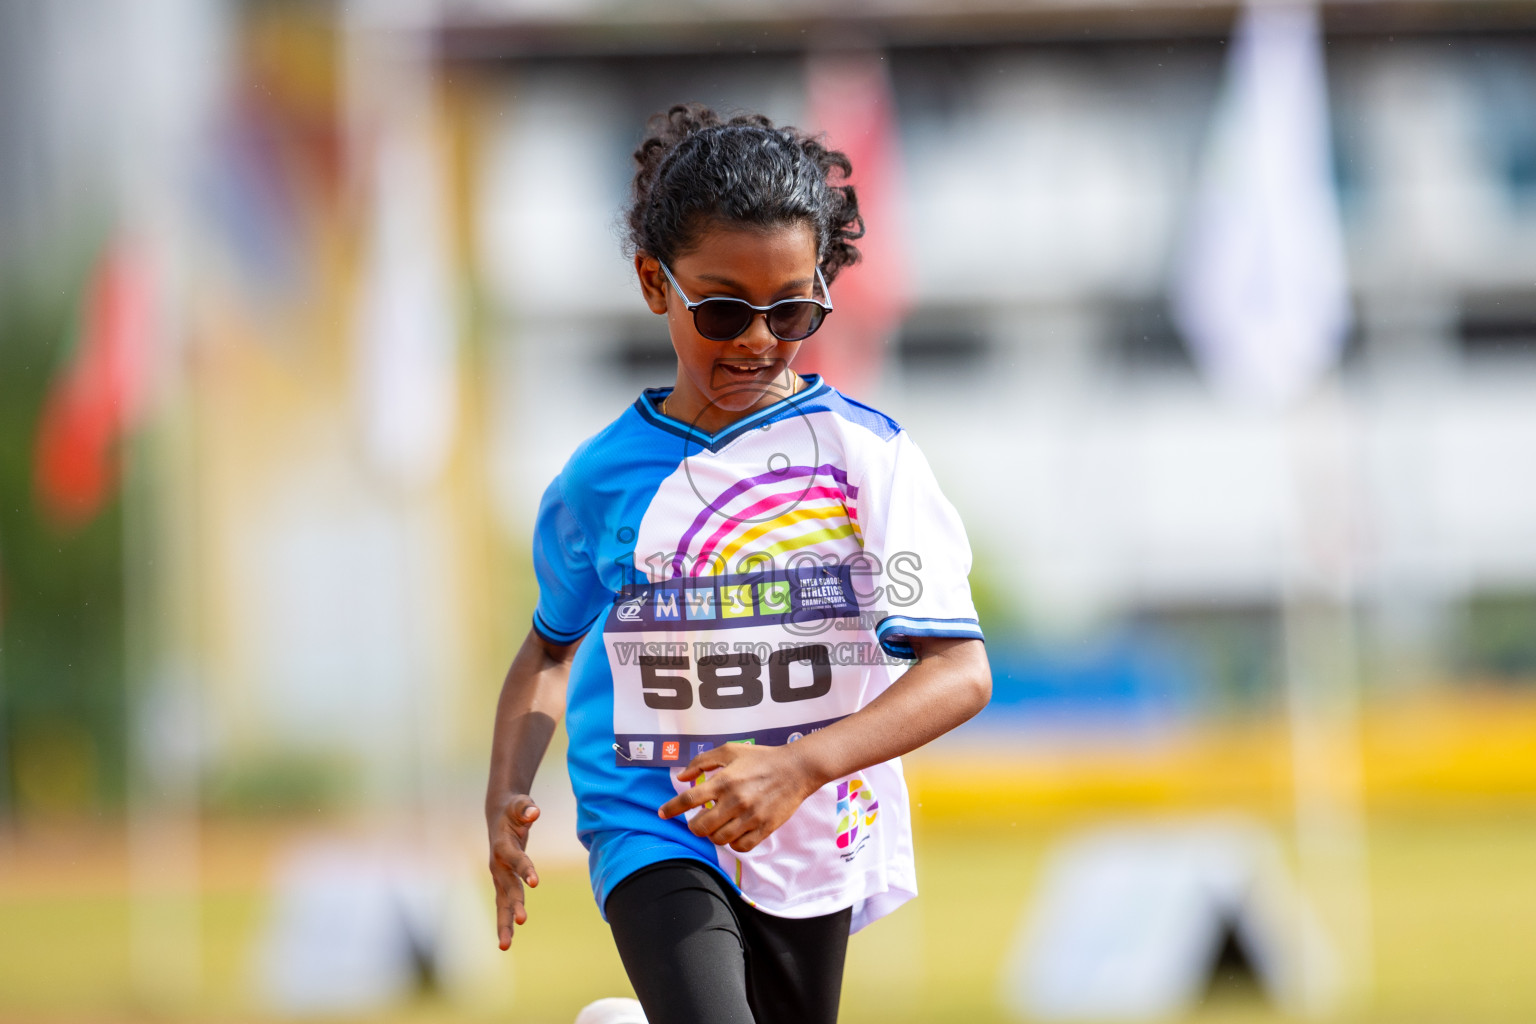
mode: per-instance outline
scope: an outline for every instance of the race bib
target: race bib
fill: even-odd
[[[815,567],[680,579],[628,588],[610,608],[603,633],[614,682],[614,747],[618,766],[677,768],[705,750],[731,742],[784,745],[859,710],[870,665],[884,661],[868,615],[862,615],[849,566]]]

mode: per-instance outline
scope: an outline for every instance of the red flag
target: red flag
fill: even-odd
[[[831,288],[835,311],[801,354],[796,369],[825,374],[831,383],[848,393],[863,394],[878,377],[884,354],[906,310],[907,263],[902,222],[900,150],[894,100],[885,63],[879,53],[813,55],[807,66],[807,95],[811,129],[826,133],[828,146],[845,152],[853,166],[850,182],[855,187],[867,234],[857,244],[863,256],[860,263],[842,271]]]
[[[55,381],[43,405],[36,438],[33,492],[47,517],[66,529],[82,526],[96,514],[117,483],[116,441],[136,419],[143,401],[152,325],[152,294],[147,269],[136,251],[120,239],[108,243],[94,266],[81,299],[78,337],[73,356]]]

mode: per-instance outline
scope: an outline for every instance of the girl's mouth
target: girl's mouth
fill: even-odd
[[[764,361],[744,361],[722,362],[716,364],[717,369],[721,373],[720,380],[739,383],[743,382],[764,383],[770,381],[778,375],[781,369],[779,360],[768,360]]]

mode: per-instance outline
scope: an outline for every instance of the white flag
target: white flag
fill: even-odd
[[[1341,227],[1331,173],[1327,101],[1317,13],[1312,5],[1251,1],[1241,15],[1229,53],[1225,81],[1208,150],[1196,187],[1185,249],[1173,287],[1173,313],[1205,374],[1219,391],[1241,401],[1276,408],[1296,398],[1337,360],[1348,326],[1349,312]]]
[[[369,243],[364,258],[356,322],[357,395],[361,413],[365,451],[374,467],[401,484],[427,484],[440,472],[452,448],[458,411],[457,325],[442,167],[428,99],[415,96],[382,125],[373,168]]]

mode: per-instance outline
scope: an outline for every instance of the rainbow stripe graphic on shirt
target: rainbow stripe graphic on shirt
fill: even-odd
[[[858,837],[862,827],[866,832],[873,825],[877,817],[879,804],[867,782],[857,778],[838,783],[836,811],[838,818],[836,843],[839,850],[848,850]]]
[[[835,539],[850,537],[863,543],[856,503],[858,488],[849,484],[845,471],[828,463],[817,467],[791,466],[735,482],[709,502],[681,536],[673,563],[673,577],[721,575],[743,555],[762,556],[771,561],[783,554]]]

